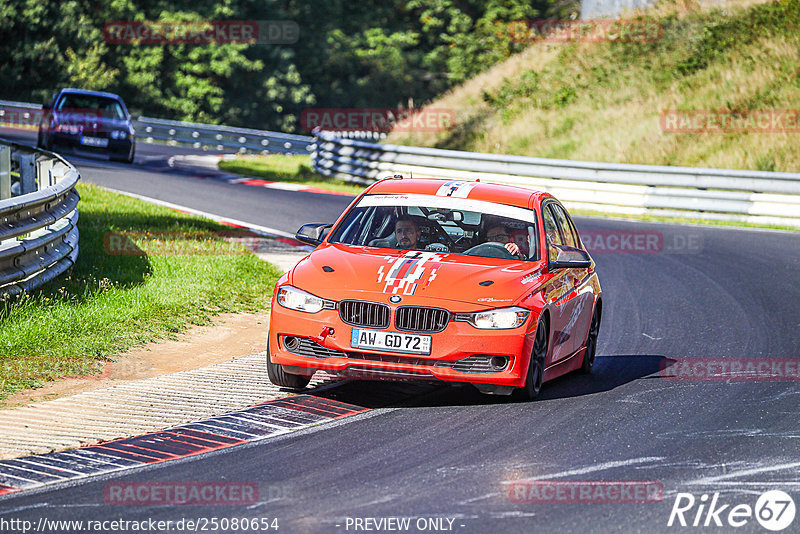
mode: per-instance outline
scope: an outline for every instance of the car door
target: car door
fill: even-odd
[[[588,283],[589,279],[589,268],[570,268],[566,270],[565,279],[569,290],[565,296],[563,324],[562,329],[564,340],[564,351],[570,354],[580,349],[584,342],[591,318],[593,303],[593,292]],[[557,225],[564,240],[564,244],[576,248],[581,248],[581,241],[574,224],[563,206],[552,201],[548,206],[553,214]]]
[[[570,269],[562,268],[551,270],[552,277],[548,281],[544,289],[544,297],[549,306],[550,314],[550,343],[551,363],[564,359],[571,354],[570,347],[572,346],[570,332],[566,331],[575,304],[570,296],[573,291],[574,279]],[[566,245],[565,238],[554,214],[550,207],[554,202],[550,202],[542,205],[543,226],[546,240],[546,251],[549,263],[555,260],[556,249],[552,245]]]

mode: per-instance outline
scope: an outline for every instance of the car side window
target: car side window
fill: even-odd
[[[545,234],[547,242],[547,247],[548,261],[555,261],[556,257],[556,252],[554,248],[549,245],[555,244],[564,244],[555,219],[550,210],[550,205],[546,205],[542,211]]]
[[[583,248],[580,237],[580,235],[574,222],[569,214],[565,210],[566,219],[574,236],[575,240],[575,247],[584,249]]]
[[[579,241],[573,227],[572,227],[562,206],[552,203],[549,206],[554,213],[555,218],[564,239],[564,244],[571,247],[579,247]]]
[[[555,244],[564,244],[558,227],[555,218],[550,210],[549,205],[542,211],[545,233],[548,243]]]

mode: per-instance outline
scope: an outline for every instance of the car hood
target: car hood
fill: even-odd
[[[336,301],[348,298],[385,302],[393,295],[401,296],[403,304],[436,305],[443,306],[445,301],[467,304],[457,311],[469,311],[513,305],[536,287],[543,266],[542,262],[516,261],[435,252],[395,250],[334,244],[324,244],[298,263],[290,273],[290,283],[295,286],[318,296]]]

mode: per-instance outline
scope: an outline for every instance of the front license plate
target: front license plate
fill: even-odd
[[[82,145],[97,147],[108,147],[108,138],[103,138],[89,137],[83,136],[80,141]]]
[[[369,349],[392,352],[399,352],[417,354],[430,354],[431,350],[431,336],[422,335],[360,329],[354,328],[351,335],[351,347],[356,348]]]

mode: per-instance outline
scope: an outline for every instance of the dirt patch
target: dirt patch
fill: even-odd
[[[45,400],[49,400],[132,381],[186,370],[195,369],[263,351],[266,347],[266,340],[268,329],[268,312],[255,314],[221,314],[212,325],[191,327],[186,333],[179,335],[177,340],[150,343],[117,356],[116,361],[108,363],[102,373],[86,377],[64,379],[50,382],[39,388],[22,390],[10,396],[1,404],[0,408],[11,408]]]

